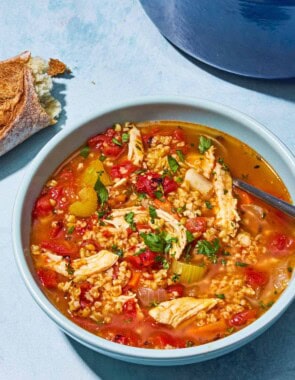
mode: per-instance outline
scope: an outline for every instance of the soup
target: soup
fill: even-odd
[[[285,215],[232,185],[232,177],[240,178],[286,201],[291,201],[288,192],[280,178],[260,155],[242,142],[224,133],[201,125],[172,121],[116,124],[102,133],[90,138],[84,146],[61,164],[45,184],[32,211],[31,252],[40,285],[53,304],[72,321],[92,333],[117,343],[139,347],[159,349],[183,348],[203,344],[232,334],[253,322],[269,309],[288,285],[295,261],[294,222]]]

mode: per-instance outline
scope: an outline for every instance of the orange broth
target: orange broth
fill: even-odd
[[[147,348],[183,348],[201,344],[221,338],[237,331],[251,323],[270,308],[284,290],[291,276],[295,262],[295,245],[294,220],[238,189],[232,189],[240,219],[236,236],[225,242],[221,239],[214,219],[218,210],[218,203],[213,190],[197,201],[201,204],[196,212],[175,206],[178,201],[178,188],[183,185],[186,171],[192,166],[186,166],[186,157],[199,155],[200,136],[206,137],[215,148],[215,165],[218,161],[223,169],[234,178],[241,178],[249,183],[286,201],[291,202],[288,191],[279,176],[261,156],[243,142],[222,132],[200,125],[176,121],[136,123],[136,127],[140,130],[146,158],[152,148],[154,136],[163,136],[163,145],[168,155],[176,160],[176,167],[152,170],[147,157],[140,165],[135,165],[127,158],[130,141],[130,125],[116,126],[107,133],[94,137],[59,166],[46,183],[35,203],[31,233],[32,255],[42,289],[53,304],[68,318],[92,333],[118,343]],[[158,230],[152,228],[150,220],[143,226],[131,220],[126,237],[127,251],[108,245],[98,238],[101,228],[106,239],[113,239],[106,232],[108,226],[107,217],[116,209],[135,207],[164,209],[187,229],[192,242],[186,242],[186,246],[178,261],[205,269],[199,280],[189,283],[172,270],[173,254],[155,252],[148,246],[137,250],[130,244],[132,239],[143,246],[141,235],[146,233],[159,234]],[[76,259],[96,254],[103,249],[107,249],[120,256],[109,272],[112,289],[122,261],[127,263],[123,268],[127,277],[119,286],[118,296],[132,297],[124,302],[109,301],[104,290],[98,287],[98,297],[93,290],[97,274],[76,279],[72,266]],[[104,203],[95,183],[98,200],[94,212],[87,216],[71,216],[69,209],[74,203],[81,201],[80,191],[85,185],[85,171],[94,160],[102,165],[110,184],[104,186],[108,193],[108,198]],[[183,297],[192,297],[197,299],[214,298],[217,303],[213,308],[183,319],[176,327],[153,318],[149,312],[159,304]],[[139,290],[152,283],[160,270],[164,277],[158,282],[154,281],[154,291],[161,289],[161,298],[156,291],[154,301],[148,305],[139,295]],[[45,256],[49,251],[66,261],[67,276],[56,271]],[[218,248],[211,256],[200,253],[203,241],[211,243],[217,242]],[[150,172],[160,175],[154,181],[158,187],[151,187],[150,179],[143,178]],[[244,237],[252,242],[249,247],[241,245]],[[235,290],[226,288],[225,282],[231,282],[236,286]],[[107,302],[113,302],[108,314],[104,308]],[[120,179],[124,179],[118,189],[112,187]],[[214,169],[207,180],[214,183]],[[161,152],[162,147],[160,142],[154,146]],[[209,233],[209,225],[214,231],[211,239]],[[97,173],[98,178],[104,179],[102,173]],[[215,294],[213,285],[221,292]]]

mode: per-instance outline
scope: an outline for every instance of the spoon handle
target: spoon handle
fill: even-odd
[[[295,217],[295,206],[282,200],[267,193],[243,181],[239,179],[235,179],[234,178],[233,183],[235,186],[240,188],[262,200],[268,204],[282,211],[292,217]]]

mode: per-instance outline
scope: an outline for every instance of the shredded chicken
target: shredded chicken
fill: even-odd
[[[128,155],[128,160],[132,161],[133,164],[138,166],[142,163],[144,156],[144,149],[140,131],[134,125],[130,130],[129,134]]]
[[[172,236],[177,238],[177,241],[173,242],[169,251],[169,254],[178,260],[182,253],[187,241],[186,236],[186,231],[185,227],[180,224],[173,216],[166,212],[160,209],[156,209],[157,216],[161,219],[165,221],[168,229]],[[106,218],[105,223],[110,224],[119,229],[127,229],[129,226],[125,219],[125,215],[131,212],[135,213],[134,214],[134,221],[136,222],[137,217],[142,216],[149,216],[148,210],[141,207],[130,207],[122,209],[117,209],[112,212],[110,220]]]
[[[216,225],[220,230],[219,237],[225,242],[229,241],[229,237],[235,237],[239,226],[239,222],[240,218],[237,209],[237,199],[234,198],[232,192],[232,179],[229,172],[223,168],[222,164],[216,163],[214,170],[215,174],[214,183],[214,189],[216,194],[217,200],[218,210],[216,216]]]
[[[102,250],[99,252],[91,256],[84,258],[72,260],[70,267],[68,262],[63,256],[57,255],[48,251],[42,253],[45,262],[44,266],[53,270],[67,277],[71,274],[69,273],[71,268],[73,277],[84,276],[89,276],[95,273],[99,273],[105,271],[114,265],[118,259],[118,255],[106,250]]]
[[[157,306],[149,311],[149,315],[154,318],[157,322],[170,325],[175,328],[183,321],[192,317],[200,312],[200,311],[205,310],[207,311],[214,307],[218,302],[218,300],[213,298],[203,299],[198,299],[191,297],[182,297],[168,301],[166,301],[161,303]]]

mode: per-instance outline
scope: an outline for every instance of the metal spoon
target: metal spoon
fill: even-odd
[[[233,184],[237,187],[255,196],[263,201],[268,204],[278,209],[292,217],[295,217],[295,206],[280,199],[269,194],[239,179],[233,179]]]

